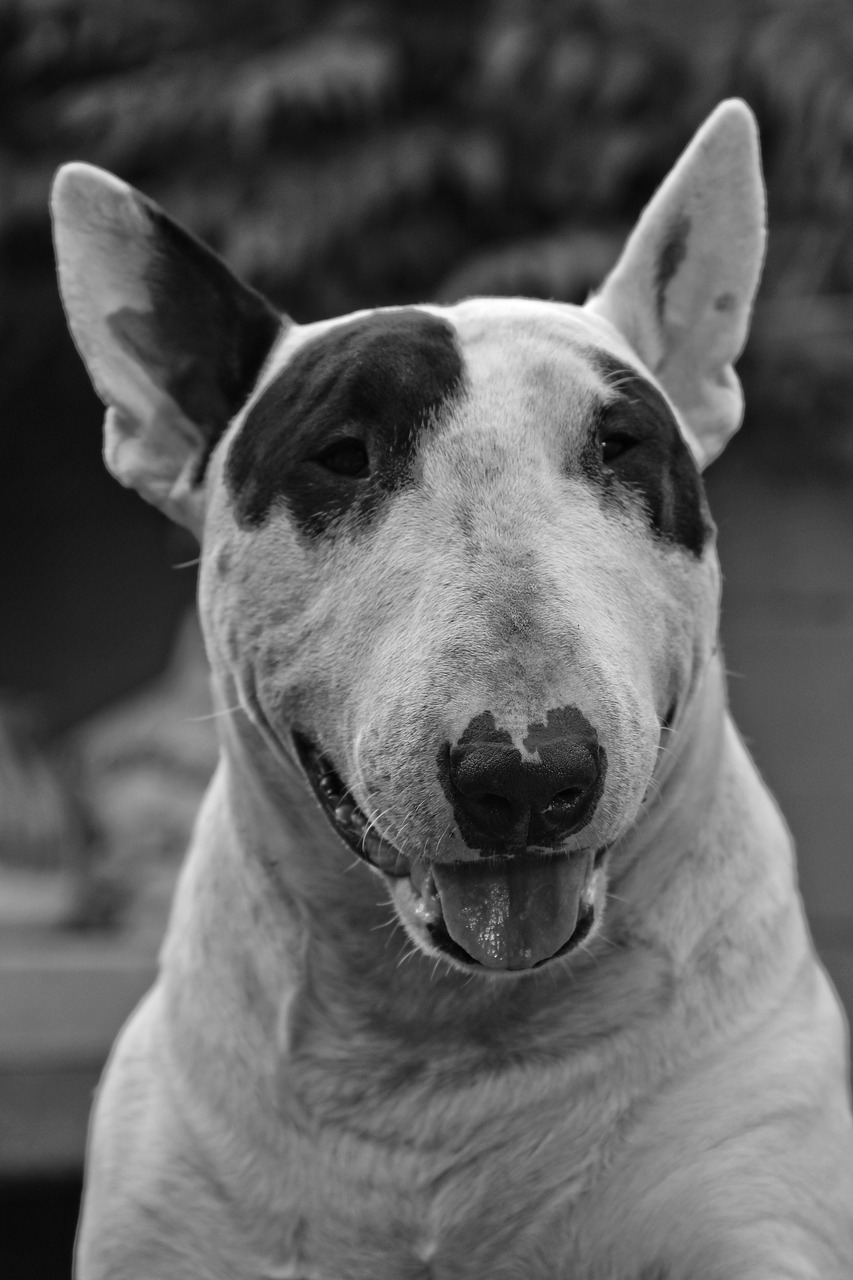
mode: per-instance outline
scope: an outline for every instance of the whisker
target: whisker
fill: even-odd
[[[395,830],[391,842],[398,850],[401,846],[403,841],[403,834],[407,825],[418,815],[422,812],[425,806],[423,801],[413,808],[408,810],[398,827]]]
[[[397,963],[396,968],[399,969],[405,961],[412,958],[418,954],[417,950],[414,946],[410,946],[408,950],[403,953]]]
[[[234,706],[225,708],[204,714],[185,718],[186,722],[191,723],[197,723],[211,720],[239,712],[247,714],[244,707],[238,704]]]
[[[378,931],[387,928],[393,928],[397,922],[396,918],[393,915],[388,919],[370,927],[370,931]],[[376,907],[384,907],[389,905],[387,901],[376,902]]]
[[[598,933],[596,937],[589,942],[584,941],[580,945],[579,949],[584,949],[587,954],[594,954],[593,949],[593,944],[605,946],[617,951],[624,950],[624,946],[611,938],[607,937],[604,933]]]
[[[653,777],[650,781],[645,795],[640,803],[644,803],[650,798],[655,799],[659,798],[662,793],[662,785],[658,780]]]

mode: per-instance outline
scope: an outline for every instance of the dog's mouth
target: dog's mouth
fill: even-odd
[[[357,855],[388,876],[401,877],[411,875],[412,862],[385,840],[368,819],[330,760],[311,741],[299,734],[294,734],[294,741],[300,761],[308,779],[327,817],[338,834]]]
[[[420,945],[440,952],[457,965],[507,971],[531,970],[567,954],[588,938],[594,926],[606,847],[568,852],[530,849],[477,859],[427,863],[420,855],[409,857],[384,838],[370,822],[329,758],[304,736],[293,735],[300,761],[322,809],[337,834],[356,854],[389,879],[394,903],[406,928]]]
[[[417,896],[413,912],[434,945],[456,961],[493,970],[517,971],[537,968],[575,949],[591,932],[595,918],[594,856],[590,850],[575,853],[529,852],[491,858],[426,865],[415,862],[410,881]]]

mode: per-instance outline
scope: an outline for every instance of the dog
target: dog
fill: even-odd
[[[585,306],[503,297],[373,310],[302,326],[283,316],[154,204],[115,177],[81,163],[61,168],[52,197],[61,290],[72,333],[107,410],[104,458],[116,477],[195,532],[202,544],[199,602],[220,728],[221,756],[182,870],[156,983],[118,1037],[96,1099],[76,1260],[78,1280],[849,1280],[853,1272],[853,1142],[844,1015],[808,938],[788,833],[728,715],[718,632],[720,573],[700,474],[739,425],[743,401],[733,366],[744,344],[764,253],[765,219],[757,130],[748,106],[730,99],[711,114],[647,207],[612,273]]]

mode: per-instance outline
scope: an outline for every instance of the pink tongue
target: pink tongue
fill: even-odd
[[[478,962],[493,969],[526,969],[553,955],[571,938],[577,923],[581,895],[591,870],[592,852],[584,852],[567,855],[514,856],[471,862],[437,863],[432,867],[446,928],[453,940]]]

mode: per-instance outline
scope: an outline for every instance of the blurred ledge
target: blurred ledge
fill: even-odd
[[[0,1070],[0,1180],[78,1174],[82,1168],[90,1107],[101,1069],[100,1065],[53,1072],[44,1070],[10,1071]]]
[[[28,967],[26,954],[11,965],[8,957],[0,958],[0,1178],[66,1174],[82,1169],[88,1118],[94,1092],[114,1037],[155,976],[154,960],[136,963],[117,955],[114,947],[100,947],[92,939],[88,956],[58,948],[51,957],[34,958]]]
[[[92,941],[90,956],[66,955],[60,950],[27,966],[24,955],[13,965],[0,958],[0,1178],[64,1174],[82,1169],[88,1118],[94,1092],[114,1037],[155,976],[154,962],[134,965],[116,957],[113,948],[101,949]]]
[[[62,1174],[82,1168],[88,1117],[95,1088],[114,1039],[131,1011],[154,980],[156,969],[155,955],[127,952],[116,940],[79,937],[62,943],[55,939],[43,953],[34,938],[21,934],[16,950],[0,951],[0,1178]]]
[[[72,872],[29,873],[0,866],[0,1179],[78,1173],[82,1166],[88,1120],[93,1094],[112,1044],[123,1023],[155,978],[157,953],[165,925],[176,869],[168,869],[147,883],[124,926],[111,931],[69,929],[66,923],[76,884]]]
[[[155,979],[155,960],[117,954],[112,947],[101,947],[93,940],[85,952],[57,950],[51,957],[21,956],[13,965],[0,959],[0,1076],[7,1071],[34,1067],[52,1070],[100,1065],[128,1014]]]

